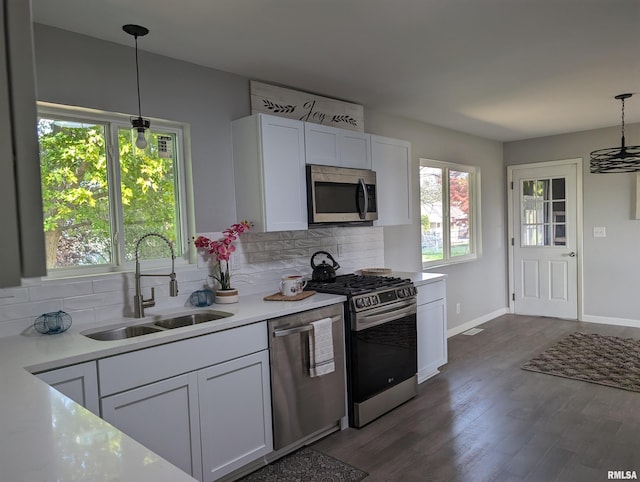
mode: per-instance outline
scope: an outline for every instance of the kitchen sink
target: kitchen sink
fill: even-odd
[[[233,313],[213,310],[179,315],[143,324],[113,328],[107,328],[101,331],[97,331],[88,333],[82,333],[83,335],[95,340],[104,341],[108,341],[121,340],[178,328],[204,323],[228,317],[233,316]]]
[[[228,317],[234,315],[232,313],[217,311],[208,311],[206,312],[202,312],[186,315],[182,315],[172,318],[163,319],[154,323],[154,325],[165,329],[172,329],[208,322]]]
[[[120,340],[158,332],[162,331],[162,328],[145,325],[135,325],[137,326],[132,326],[110,329],[103,331],[87,334],[84,336],[101,341],[107,341]]]

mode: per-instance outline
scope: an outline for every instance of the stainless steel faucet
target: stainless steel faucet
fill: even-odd
[[[175,271],[175,253],[171,242],[163,235],[156,233],[149,233],[144,235],[137,241],[135,249],[135,263],[136,267],[135,278],[135,288],[136,292],[134,298],[134,317],[141,318],[145,316],[144,312],[144,308],[155,306],[154,287],[151,288],[151,298],[147,299],[142,295],[140,278],[143,276],[155,277],[162,276],[167,276],[170,278],[169,289],[170,296],[174,297],[178,295],[178,286]],[[143,240],[152,236],[158,237],[163,240],[169,247],[171,254],[171,274],[142,274],[140,269],[139,254],[138,252],[140,244]]]

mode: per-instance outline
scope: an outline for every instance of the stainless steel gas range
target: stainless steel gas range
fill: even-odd
[[[347,367],[347,386],[350,427],[361,427],[417,395],[417,317],[416,288],[410,280],[400,278],[349,274],[339,276],[331,283],[309,281],[306,290],[346,295],[348,299],[345,306],[345,336]]]

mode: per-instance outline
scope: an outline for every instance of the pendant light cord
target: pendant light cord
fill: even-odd
[[[625,121],[624,123],[625,115],[625,100],[623,97],[621,100],[622,104],[621,113],[621,135],[622,133],[621,142],[621,147],[624,148],[625,146]]]
[[[138,36],[134,34],[135,44],[135,49],[136,69],[137,91],[138,102],[139,114],[140,119],[141,117],[141,108],[140,87],[139,75],[138,56],[138,47],[137,40]]]

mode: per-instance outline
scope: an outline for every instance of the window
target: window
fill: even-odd
[[[173,243],[177,257],[183,254],[184,215],[182,154],[183,134],[181,124],[154,121],[147,135],[148,147],[141,151],[135,145],[135,132],[131,129],[128,117],[48,104],[39,106],[38,135],[40,150],[42,189],[47,262],[47,269],[99,267],[106,271],[135,260],[135,243],[145,233],[154,232],[164,235]],[[169,258],[166,245],[161,243],[140,246],[140,259]]]
[[[535,179],[522,181],[521,215],[522,223],[521,243],[522,247],[535,246],[566,246],[566,207],[565,178],[554,178],[552,179]]]
[[[479,196],[480,172],[477,167],[421,159],[420,164],[421,242],[423,268],[458,262],[477,258],[480,250]]]

